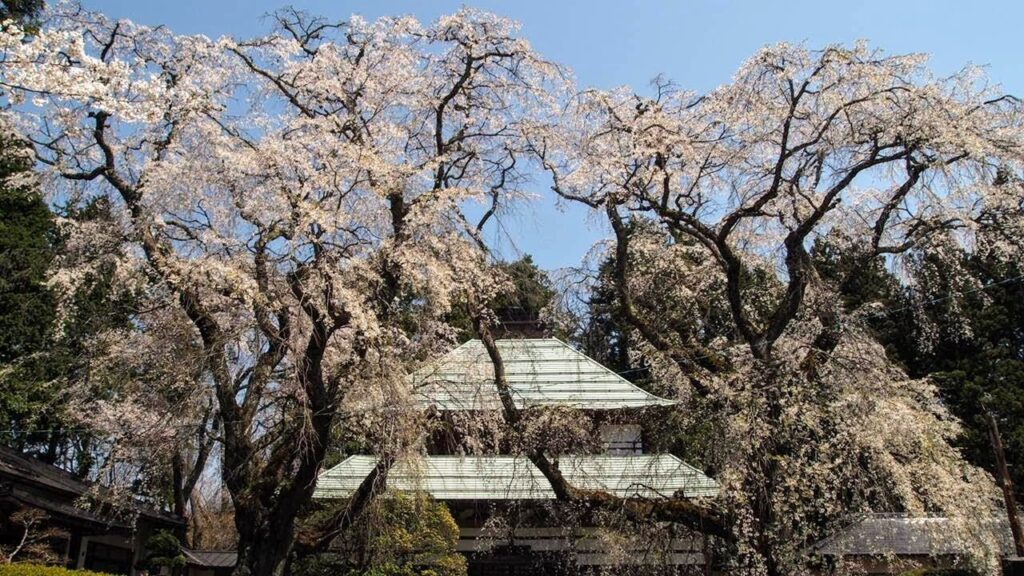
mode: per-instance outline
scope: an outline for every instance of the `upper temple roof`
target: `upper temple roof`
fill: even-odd
[[[604,410],[672,405],[674,401],[658,397],[640,388],[558,339],[513,339],[497,341],[514,399],[519,408],[543,406],[564,406],[590,410]],[[498,409],[501,405],[494,383],[493,365],[481,341],[471,339],[435,362],[413,373],[411,377],[416,396],[423,407],[433,406],[448,411]]]

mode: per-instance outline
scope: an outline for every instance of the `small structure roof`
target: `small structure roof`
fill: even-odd
[[[182,548],[182,552],[188,565],[209,568],[233,568],[237,562],[237,551],[195,550]]]
[[[566,406],[589,410],[604,410],[672,405],[674,401],[658,397],[638,387],[557,338],[497,340],[497,345],[502,354],[507,378],[516,405],[521,408],[544,406]],[[501,409],[500,400],[494,385],[493,366],[481,341],[471,339],[434,363],[412,374],[411,379],[419,405],[449,411]]]
[[[818,553],[825,556],[954,556],[964,553],[971,538],[960,529],[949,517],[916,517],[899,514],[868,514],[856,518],[849,524],[818,544],[815,548]],[[1013,553],[1013,546],[1008,523],[1005,519],[993,519],[982,525],[981,529],[989,533],[975,534],[974,538],[993,539],[1002,546],[1004,553]]]
[[[400,461],[388,474],[389,489],[404,491],[424,491],[439,500],[546,500],[556,499],[553,490],[540,471],[525,456],[426,456],[420,459]],[[562,456],[559,460],[559,468],[569,483],[578,488],[607,491],[621,497],[667,498],[678,493],[686,497],[712,497],[718,494],[718,483],[674,456],[665,454],[628,456],[584,455]],[[355,455],[320,475],[314,497],[324,499],[345,498],[351,495],[375,465],[376,457]]]

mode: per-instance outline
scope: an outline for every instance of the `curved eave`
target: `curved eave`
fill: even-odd
[[[426,456],[419,459],[401,461],[389,473],[388,488],[397,491],[425,491],[436,499],[450,501],[483,500],[555,500],[554,491],[541,472],[527,458],[520,456]],[[571,484],[582,489],[605,491],[624,498],[665,498],[680,495],[687,498],[715,497],[719,491],[719,484],[672,454],[625,456],[595,455],[567,455],[560,457],[560,469]],[[374,456],[355,455],[320,475],[313,498],[340,499],[350,497],[377,462]]]

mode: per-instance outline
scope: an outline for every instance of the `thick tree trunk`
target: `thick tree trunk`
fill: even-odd
[[[225,479],[231,493],[235,510],[235,523],[238,534],[238,561],[234,572],[235,576],[284,576],[295,543],[296,521],[304,505],[310,501],[325,451],[322,445],[327,435],[315,435],[302,441],[297,437],[293,440],[297,444],[305,444],[293,470],[266,470],[241,468],[227,464],[226,469],[244,470],[244,476],[232,476],[230,471],[225,471]],[[286,476],[284,480],[276,481],[267,477],[277,475]],[[238,466],[239,457],[225,459]],[[357,516],[362,510],[352,511]]]
[[[753,513],[757,523],[757,535],[755,548],[764,563],[767,576],[781,576],[783,572],[777,553],[778,542],[780,538],[775,499],[779,478],[778,459],[786,450],[774,435],[770,435],[761,442],[757,451],[759,474],[749,479],[749,484],[746,488],[747,492],[753,495]],[[783,409],[780,377],[777,371],[770,363],[766,363],[764,369],[766,377],[777,382],[765,387],[765,407],[764,418],[766,427],[773,431],[781,431]]]
[[[233,576],[284,576],[287,562],[294,540],[294,516],[291,522],[273,522],[266,518],[258,518],[245,514],[241,514],[236,511],[236,523],[239,533],[237,564],[233,572]]]
[[[262,483],[260,478],[249,478],[242,490],[232,492],[235,511],[235,525],[238,532],[238,560],[234,572],[235,576],[283,576],[295,543],[295,528],[297,518],[302,507],[311,497],[313,489],[312,483],[303,469],[306,465],[300,465],[293,477],[293,483],[277,484]],[[263,498],[254,495],[262,491]]]
[[[199,508],[194,494],[189,498],[193,513],[189,519],[191,530],[189,536],[190,539],[188,543],[191,548],[201,549],[205,539],[205,535],[203,523],[200,519]]]
[[[286,303],[272,309],[254,305],[257,327],[267,344],[239,379],[232,370],[232,336],[224,331],[217,316],[194,287],[174,280],[178,273],[166,264],[175,258],[171,242],[153,234],[152,216],[142,204],[142,189],[116,170],[116,155],[105,137],[109,112],[92,113],[94,139],[103,156],[104,164],[81,178],[87,180],[102,177],[118,191],[129,211],[146,260],[177,295],[181,307],[200,335],[216,397],[217,414],[223,425],[222,443],[224,450],[222,477],[233,501],[238,534],[238,559],[234,573],[246,576],[283,576],[295,539],[295,522],[301,508],[310,501],[338,407],[338,381],[325,382],[322,364],[332,334],[350,321],[348,312],[336,307],[329,288],[316,294],[307,293],[304,280],[321,265],[319,251],[311,262],[290,273],[287,279],[298,307]],[[297,412],[299,426],[258,432],[264,392],[274,379],[276,369],[288,354],[294,354],[303,403]],[[186,475],[183,461],[176,462],[175,483],[182,491],[175,496],[175,507],[182,507],[205,462],[208,439],[200,433],[200,456],[190,475]],[[259,288],[267,292],[267,237],[262,235],[254,260]],[[304,350],[294,349],[290,328],[299,317],[299,308],[312,326]],[[392,198],[398,238],[405,209],[400,199]],[[388,306],[399,287],[394,281],[382,301]],[[326,313],[313,303],[321,299],[327,303]]]
[[[1018,557],[1024,557],[1024,531],[1021,526],[1012,480],[1008,470],[1003,444],[996,420],[992,413],[988,411],[986,418],[997,466],[997,480],[1003,492],[1007,515],[1013,538],[1015,550]]]
[[[175,450],[171,461],[172,475],[173,512],[184,519],[186,512],[186,500],[187,496],[184,492],[184,486],[185,482],[184,477],[184,461],[180,450]]]
[[[240,436],[235,429],[232,434],[239,449],[233,452],[230,445],[226,445],[224,479],[233,497],[236,514],[235,523],[239,534],[238,563],[234,572],[235,576],[281,576],[286,575],[296,538],[296,521],[304,506],[311,501],[317,478],[325,457],[335,413],[331,408],[332,394],[327,394],[320,369],[323,349],[320,345],[328,339],[322,335],[313,339],[317,347],[307,351],[305,360],[308,364],[301,373],[303,385],[310,399],[309,425],[292,429],[283,435],[276,447],[267,454],[262,454],[247,436]],[[359,516],[369,501],[351,505],[349,511],[353,517]],[[263,462],[263,466],[252,466],[255,461]],[[233,429],[233,425],[224,427],[226,431]]]
[[[785,573],[782,569],[778,558],[777,549],[776,514],[773,496],[777,475],[774,464],[774,455],[765,454],[763,456],[766,460],[762,470],[766,477],[762,485],[751,487],[755,495],[753,499],[753,510],[757,523],[757,538],[754,547],[764,564],[767,576],[781,576]]]

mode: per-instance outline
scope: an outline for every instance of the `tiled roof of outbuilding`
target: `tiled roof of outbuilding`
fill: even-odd
[[[1008,523],[1004,518],[995,518],[980,526],[969,527],[984,532],[979,534],[964,533],[970,528],[958,526],[951,518],[930,516],[916,517],[899,514],[868,514],[853,519],[849,524],[815,546],[817,553],[827,556],[954,556],[964,553],[971,541],[981,539],[999,543],[1005,553],[1013,554],[1013,545]]]
[[[233,551],[193,550],[183,548],[182,552],[186,559],[187,564],[194,566],[213,568],[229,568],[234,567],[237,561],[237,552]]]

